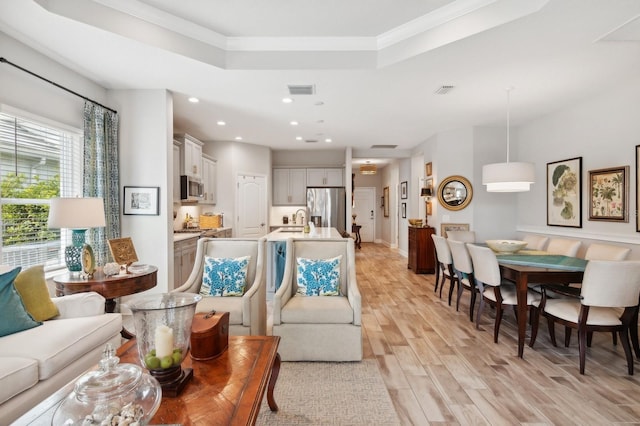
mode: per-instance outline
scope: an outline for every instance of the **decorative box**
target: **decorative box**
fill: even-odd
[[[229,316],[229,312],[217,312],[213,311],[208,313],[200,313],[196,314],[192,323],[191,338],[191,357],[195,360],[208,360],[213,359],[221,355],[228,348]]]

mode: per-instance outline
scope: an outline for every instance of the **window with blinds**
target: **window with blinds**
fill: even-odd
[[[30,116],[26,118],[17,114],[0,111],[0,198],[1,263],[7,265],[20,266],[24,269],[30,266],[42,264],[48,270],[64,266],[64,247],[71,244],[71,230],[48,229],[47,222],[49,207],[49,199],[53,197],[68,197],[82,195],[82,135],[80,131]]]

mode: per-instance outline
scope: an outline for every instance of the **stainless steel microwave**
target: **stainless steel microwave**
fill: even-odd
[[[203,183],[199,180],[189,176],[185,175],[180,175],[180,192],[182,201],[199,201],[203,198],[204,192],[204,187]]]

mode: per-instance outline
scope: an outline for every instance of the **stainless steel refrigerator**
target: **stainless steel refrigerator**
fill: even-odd
[[[346,230],[346,193],[344,187],[307,187],[307,205],[309,222],[313,222],[316,227],[334,227],[341,233]]]

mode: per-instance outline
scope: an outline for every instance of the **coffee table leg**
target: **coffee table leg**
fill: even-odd
[[[278,411],[278,407],[275,401],[273,393],[275,386],[279,373],[281,363],[281,359],[279,353],[277,353],[273,364],[267,390],[267,398],[268,404],[272,412],[273,411]]]

